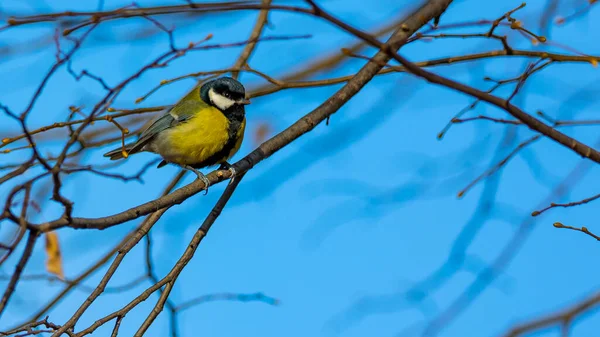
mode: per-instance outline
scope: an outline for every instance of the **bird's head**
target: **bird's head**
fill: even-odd
[[[236,105],[246,105],[251,103],[245,96],[245,88],[240,82],[230,77],[222,77],[205,83],[201,88],[200,91],[201,98],[206,102],[218,108],[219,110],[224,111]]]

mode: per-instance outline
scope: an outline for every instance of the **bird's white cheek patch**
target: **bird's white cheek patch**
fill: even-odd
[[[235,104],[235,101],[216,93],[213,89],[210,89],[209,93],[209,97],[213,104],[217,106],[220,110],[226,110]]]

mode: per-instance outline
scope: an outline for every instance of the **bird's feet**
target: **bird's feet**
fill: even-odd
[[[197,175],[197,179],[198,179],[202,180],[205,186],[205,196],[208,192],[208,189],[210,185],[210,181],[208,179],[203,173],[196,169],[190,166],[184,166],[184,168],[193,172]]]
[[[226,162],[223,162],[219,168],[221,170],[226,170],[230,172],[231,173],[231,177],[230,182],[232,182],[237,174],[237,172],[234,167],[230,164]]]

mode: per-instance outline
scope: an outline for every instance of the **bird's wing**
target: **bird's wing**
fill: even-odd
[[[195,99],[191,100],[183,100],[175,105],[169,112],[169,113],[177,123],[184,122],[196,115],[196,114],[210,106],[199,99]]]
[[[152,139],[154,135],[170,127],[174,120],[174,118],[170,114],[170,110],[168,110],[157,119],[148,127],[144,130],[136,141],[128,144],[124,148],[120,147],[112,150],[104,154],[105,157],[110,157],[111,160],[114,160],[123,158],[123,151],[126,151],[127,154],[133,154],[142,151],[144,146]]]
[[[157,134],[169,128],[175,120],[172,116],[168,110],[167,112],[160,117],[156,120],[146,129],[142,133],[138,139],[128,152],[130,153],[135,153],[141,151],[144,146]]]
[[[165,130],[176,126],[181,123],[185,122],[207,107],[209,106],[200,99],[186,99],[184,98],[153,123],[145,130],[142,133],[137,141],[129,152],[134,153],[141,150],[157,134]]]

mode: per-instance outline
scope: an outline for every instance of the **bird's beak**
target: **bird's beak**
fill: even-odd
[[[249,99],[245,98],[243,99],[238,103],[243,105],[247,105],[251,104],[251,101]]]

